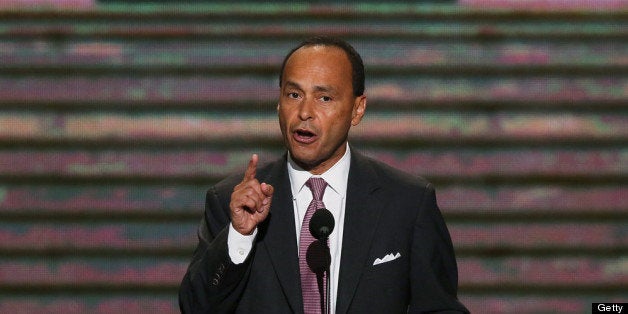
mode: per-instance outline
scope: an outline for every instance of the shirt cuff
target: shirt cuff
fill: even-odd
[[[229,228],[227,242],[229,256],[233,264],[240,264],[244,262],[248,256],[252,248],[253,243],[257,232],[257,228],[256,227],[251,235],[243,235],[236,231],[231,223],[229,223]]]

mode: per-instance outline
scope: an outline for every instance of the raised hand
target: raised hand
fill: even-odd
[[[258,224],[264,220],[268,215],[270,209],[274,188],[270,185],[265,183],[261,183],[255,178],[258,161],[258,154],[253,154],[244,175],[242,182],[235,186],[231,197],[230,208],[232,224],[235,230],[244,235],[248,235],[252,234]]]

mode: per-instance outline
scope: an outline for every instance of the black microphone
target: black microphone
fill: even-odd
[[[314,212],[310,220],[309,226],[309,230],[313,237],[318,239],[311,244],[306,253],[308,266],[316,273],[319,289],[323,290],[323,272],[327,273],[327,278],[329,278],[329,271],[331,260],[330,251],[327,243],[327,239],[334,229],[335,221],[333,216],[330,211],[325,208],[320,208]],[[323,298],[324,293],[321,290],[321,313],[330,314],[330,280],[326,280],[325,288],[327,297],[325,301]]]
[[[335,221],[333,216],[330,211],[325,208],[321,208],[316,210],[311,218],[309,225],[309,230],[313,237],[319,240],[323,240],[327,239],[332,232],[335,225]]]

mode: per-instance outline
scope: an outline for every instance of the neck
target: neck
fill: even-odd
[[[340,161],[349,151],[348,142],[345,142],[342,150],[335,154],[330,158],[313,165],[302,162],[293,158],[288,151],[288,161],[293,164],[295,169],[306,171],[314,175],[320,175],[324,173],[330,169]]]

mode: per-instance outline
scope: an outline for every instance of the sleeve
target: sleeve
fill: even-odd
[[[229,257],[228,243],[228,225],[230,225],[228,203],[221,204],[221,200],[215,188],[211,188],[207,193],[205,209],[205,213],[198,230],[198,243],[191,262],[179,288],[179,305],[182,313],[232,313],[244,289],[250,270],[250,257],[240,264],[234,264]]]
[[[457,266],[452,242],[444,220],[437,205],[435,193],[433,186],[428,184],[422,199],[414,226],[411,255],[411,302],[407,313],[470,313],[461,302],[457,300],[458,279]]]
[[[253,234],[249,235],[243,235],[236,231],[232,224],[230,222],[228,225],[228,238],[227,243],[229,256],[231,261],[235,264],[242,264],[247,258],[252,249],[253,243],[255,238],[257,234],[257,228],[254,229]]]

